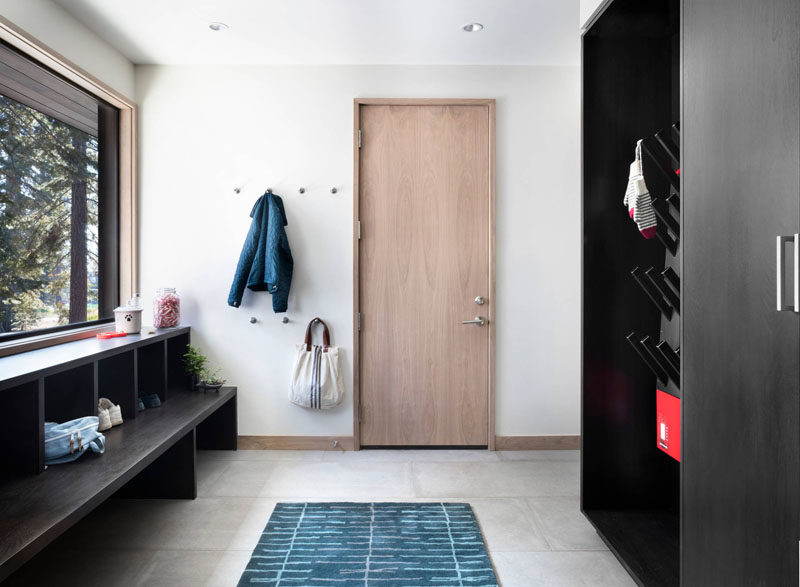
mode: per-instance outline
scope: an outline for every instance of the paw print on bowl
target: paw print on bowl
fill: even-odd
[[[133,318],[132,314],[126,314],[124,318],[126,321],[131,322]]]

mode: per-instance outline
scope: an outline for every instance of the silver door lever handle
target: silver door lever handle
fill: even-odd
[[[477,316],[473,319],[460,322],[465,325],[474,324],[481,326],[485,325],[485,320],[482,316]]]

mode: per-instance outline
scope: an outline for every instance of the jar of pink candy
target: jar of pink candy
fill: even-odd
[[[178,326],[180,319],[180,297],[177,293],[175,288],[158,288],[153,302],[153,308],[154,312],[153,319],[153,326],[156,328],[165,328]]]

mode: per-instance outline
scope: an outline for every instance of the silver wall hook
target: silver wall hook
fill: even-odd
[[[282,323],[285,324],[289,323],[289,318],[284,316],[281,320]]]
[[[330,192],[332,194],[337,194],[338,190],[335,186],[333,187],[331,187]]]
[[[266,191],[266,193],[271,194],[273,193],[273,189],[270,187],[268,187]]]
[[[239,187],[234,187],[233,191],[237,194],[240,194],[241,190],[241,188]]]
[[[251,324],[255,324],[257,322],[257,318],[255,317],[251,317],[250,316],[249,321]]]
[[[304,194],[306,190],[305,189],[302,185],[298,190],[299,194]]]

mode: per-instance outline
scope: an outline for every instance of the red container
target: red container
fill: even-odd
[[[656,439],[658,448],[676,460],[680,462],[680,448],[681,436],[680,413],[680,399],[670,394],[657,389],[657,426]]]

